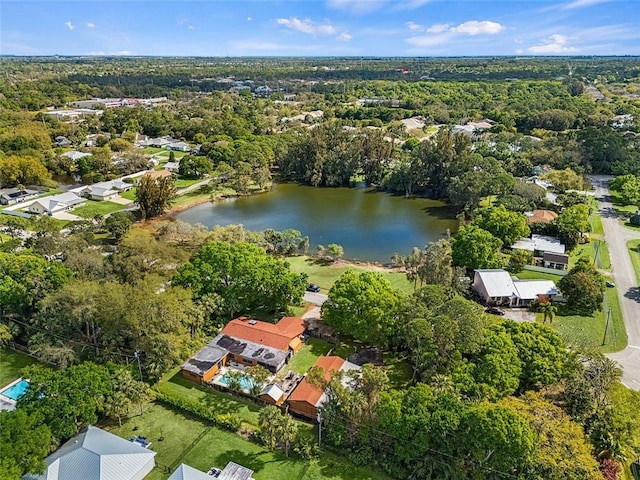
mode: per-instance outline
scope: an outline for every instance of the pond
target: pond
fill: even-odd
[[[455,230],[457,223],[450,208],[441,202],[422,198],[407,199],[401,196],[394,196],[368,188],[321,188],[292,184],[278,184],[268,193],[252,196],[201,204],[177,214],[176,218],[189,223],[201,223],[209,227],[219,225],[242,224],[249,230],[260,231],[271,228],[279,231],[290,228],[296,229],[309,236],[312,253],[318,244],[326,246],[332,242],[343,246],[345,259],[374,262],[388,263],[393,253],[409,254],[414,246],[423,247],[427,243],[444,237],[448,229]]]

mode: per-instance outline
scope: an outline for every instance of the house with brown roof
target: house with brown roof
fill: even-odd
[[[289,411],[316,421],[318,412],[319,407],[326,401],[326,395],[324,390],[313,385],[305,377],[288,398]],[[322,369],[324,374],[325,382],[330,382],[336,372],[343,371],[359,370],[362,368],[337,356],[324,356],[317,359],[314,366]]]
[[[532,212],[526,213],[528,223],[549,223],[555,219],[559,215],[555,212],[550,210],[538,209]]]
[[[301,336],[305,330],[304,321],[299,317],[284,317],[276,324],[241,317],[230,321],[216,337],[183,364],[181,370],[184,377],[197,383],[209,383],[229,360],[248,366],[260,365],[275,373],[282,369],[290,357],[302,347],[302,341]]]
[[[291,353],[296,353],[302,346],[301,336],[305,330],[305,326],[303,320],[299,317],[283,317],[278,323],[274,324],[257,320],[249,319],[245,317],[239,317],[229,322],[222,330],[221,334],[248,341]]]

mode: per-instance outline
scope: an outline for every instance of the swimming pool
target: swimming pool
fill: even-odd
[[[12,400],[17,401],[20,397],[24,395],[29,385],[29,381],[22,379],[5,389],[0,391],[0,395],[2,395]]]
[[[241,389],[247,391],[251,391],[254,386],[254,382],[252,377],[248,375],[241,375],[239,378],[239,382]],[[228,373],[226,373],[218,379],[218,382],[228,387],[231,383],[231,378]]]

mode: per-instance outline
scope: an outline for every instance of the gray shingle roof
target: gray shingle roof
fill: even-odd
[[[147,468],[146,474],[153,466],[156,453],[96,427],[89,426],[68,441],[55,452],[44,460],[47,468],[44,474],[40,475],[29,474],[22,476],[23,480],[124,480],[144,478],[139,474]]]

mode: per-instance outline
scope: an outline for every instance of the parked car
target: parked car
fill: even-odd
[[[499,307],[491,306],[490,306],[485,309],[486,314],[487,313],[503,316],[506,312],[500,308]]]
[[[148,448],[151,446],[151,442],[146,439],[146,437],[142,436],[137,436],[130,439],[131,442],[143,447],[144,448]]]
[[[317,293],[321,290],[319,286],[313,283],[309,283],[306,289],[309,292]]]
[[[615,283],[612,282],[608,280],[606,281],[605,282],[606,287],[612,288],[615,287]]]

